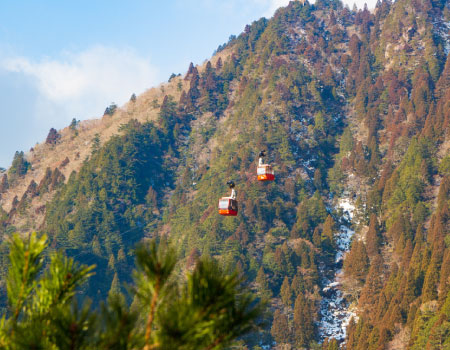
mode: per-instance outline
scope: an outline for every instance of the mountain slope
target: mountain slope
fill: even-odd
[[[339,339],[343,333],[323,332],[321,304],[330,306],[335,292],[342,296],[340,307],[357,315],[347,329],[346,349],[431,348],[447,341],[450,330],[448,270],[449,254],[450,118],[449,3],[444,1],[400,0],[380,2],[375,10],[350,11],[337,1],[293,2],[278,11],[272,19],[256,21],[218,51],[215,57],[201,67],[190,66],[187,74],[145,94],[93,125],[63,130],[55,145],[39,145],[27,159],[35,170],[26,172],[26,163],[9,170],[10,189],[3,188],[0,222],[6,235],[15,229],[26,231],[35,227],[51,236],[54,249],[61,249],[85,263],[96,263],[99,278],[86,287],[86,293],[96,300],[104,299],[113,283],[129,281],[134,243],[145,237],[166,235],[175,242],[187,265],[178,269],[192,267],[199,255],[210,255],[231,268],[237,268],[247,279],[247,285],[268,301],[267,327],[259,338],[244,339],[249,347],[289,344],[297,348],[312,347],[319,341],[324,349],[336,349],[337,341],[323,339],[328,335]],[[217,200],[228,192],[225,182],[230,179],[236,182],[240,214],[235,218],[222,218],[216,213]],[[267,149],[269,161],[275,166],[276,182],[260,183],[255,180],[257,156],[261,149]],[[350,251],[340,260],[345,250],[338,239],[341,231],[355,230]],[[63,152],[70,149],[68,165],[59,167],[63,177],[53,170],[64,159]],[[342,212],[342,203],[354,209],[352,217]],[[333,279],[333,292],[326,286]],[[93,141],[98,132],[101,143]],[[29,187],[32,178],[37,184]]]

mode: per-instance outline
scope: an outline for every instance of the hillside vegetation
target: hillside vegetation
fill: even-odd
[[[211,259],[247,278],[245,286],[268,302],[268,311],[262,317],[266,326],[258,336],[245,336],[239,349],[258,349],[263,346],[298,349],[438,349],[450,346],[450,65],[449,54],[450,6],[448,1],[414,0],[380,1],[374,10],[351,10],[334,0],[318,0],[313,4],[294,1],[267,20],[263,18],[247,26],[242,34],[220,47],[214,57],[200,66],[190,65],[186,74],[130,100],[125,107],[107,111],[101,120],[81,123],[62,130],[47,143],[38,146],[29,154],[17,153],[13,164],[1,181],[0,231],[5,243],[14,231],[25,232],[35,229],[48,235],[50,251],[61,250],[83,264],[96,265],[97,278],[88,279],[82,291],[96,303],[106,299],[110,290],[121,290],[132,301],[124,285],[131,282],[135,244],[146,238],[169,238],[183,262],[175,267],[179,275],[194,267],[199,259]],[[324,278],[343,267],[339,288],[357,316],[349,323],[344,344],[324,337],[319,333],[321,300],[327,297]],[[240,214],[234,218],[218,216],[217,200],[228,193],[227,180],[235,181]],[[336,260],[336,236],[342,225],[352,226],[356,233],[343,263]],[[274,165],[276,180],[270,184],[256,181],[257,155],[266,148],[269,162]],[[337,205],[342,198],[356,207],[351,223]],[[1,248],[2,277],[6,276],[6,242]]]

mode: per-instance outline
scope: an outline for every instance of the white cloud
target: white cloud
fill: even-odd
[[[289,4],[289,0],[272,0],[268,1],[265,1],[269,3],[269,7],[267,11],[267,15],[270,16],[272,16],[278,8],[286,6]]]
[[[283,7],[288,5],[290,0],[252,0],[253,3],[259,7],[263,8],[264,9],[263,16],[268,18],[272,17],[275,12],[278,8]]]
[[[131,49],[120,49],[98,46],[78,53],[68,52],[63,53],[60,59],[43,59],[39,61],[33,61],[24,57],[18,57],[6,58],[0,61],[0,65],[3,70],[23,75],[29,78],[41,97],[35,105],[36,118],[48,121],[69,120],[74,117],[83,119],[101,115],[105,107],[113,101],[120,105],[127,101],[133,92],[139,93],[152,86],[158,82],[158,72],[150,63],[149,59],[141,56]]]

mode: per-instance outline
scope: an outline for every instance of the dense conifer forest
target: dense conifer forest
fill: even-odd
[[[106,301],[93,329],[113,334],[119,312],[127,319],[125,334],[134,334],[125,349],[141,348],[146,339],[142,324],[152,305],[139,306],[139,298],[149,301],[155,290],[145,291],[136,276],[146,276],[144,249],[157,249],[156,243],[169,241],[177,260],[170,273],[180,278],[178,296],[172,302],[185,313],[176,318],[171,303],[163,304],[152,328],[163,344],[153,343],[152,349],[220,349],[238,339],[231,349],[367,349],[445,349],[450,347],[450,111],[450,3],[444,0],[380,0],[374,10],[345,8],[338,0],[318,0],[314,3],[295,1],[277,11],[273,18],[257,20],[216,50],[215,56],[201,66],[190,65],[184,76],[172,76],[163,99],[144,102],[144,111],[157,109],[157,118],[131,119],[106,141],[96,133],[89,154],[80,167],[65,175],[63,170],[75,160],[67,158],[56,168],[48,168],[43,177],[24,184],[35,163],[22,152],[16,152],[13,164],[0,177],[0,219],[1,303],[4,316],[0,341],[18,339],[26,327],[37,327],[33,309],[53,330],[43,338],[39,326],[33,335],[60,350],[67,340],[62,328],[72,319],[90,325],[93,310]],[[202,331],[187,323],[193,285],[202,273],[220,284],[228,278],[229,284],[222,289],[229,318],[210,327],[203,338],[183,330]],[[11,282],[16,270],[20,240],[13,232],[28,233],[34,230],[47,237],[47,244],[35,237],[26,244],[36,250],[36,272],[28,277],[36,288],[25,302],[11,296]],[[39,305],[40,291],[51,290],[56,275],[51,272],[59,264],[75,270],[79,277],[54,315]],[[240,213],[234,218],[217,215],[217,199],[228,194],[227,180],[235,181]],[[348,324],[338,323],[342,336],[326,331],[325,309],[336,296],[337,292]],[[256,181],[257,154],[265,148],[268,162],[274,166],[276,180],[267,184]],[[108,107],[102,120],[131,111],[144,98],[133,95],[126,107]],[[80,333],[86,344],[74,348],[83,349],[97,342],[109,350],[102,335]],[[44,147],[57,147],[66,140],[53,128]],[[80,138],[83,131],[75,119],[69,128],[70,139]],[[248,321],[239,333],[231,325],[241,317]],[[347,253],[341,232],[350,232],[351,244]],[[25,220],[31,213],[42,219],[38,225]],[[92,307],[71,306],[76,299],[80,305],[89,297]],[[200,346],[181,339],[203,339]],[[243,299],[245,312],[235,310]],[[258,333],[246,333],[257,323]],[[42,268],[49,271],[37,279]],[[223,343],[213,343],[223,335]]]

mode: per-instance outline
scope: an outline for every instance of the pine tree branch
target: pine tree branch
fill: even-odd
[[[152,326],[154,318],[154,313],[155,315],[157,301],[159,296],[160,288],[161,277],[159,276],[158,276],[155,283],[155,287],[154,292],[152,298],[149,315],[147,320],[145,338],[145,345],[144,350],[149,350],[153,348],[150,344],[150,340],[151,336]]]
[[[14,323],[16,323],[18,319],[20,312],[21,306],[23,302],[23,295],[27,278],[28,274],[29,266],[29,251],[25,251],[24,254],[25,260],[25,264],[22,276],[22,280],[21,287],[17,300],[16,308],[15,310],[13,319]]]
[[[215,339],[213,343],[212,343],[203,349],[205,350],[211,350],[218,346],[219,345],[225,340],[226,336],[224,333],[223,335],[222,335]]]

